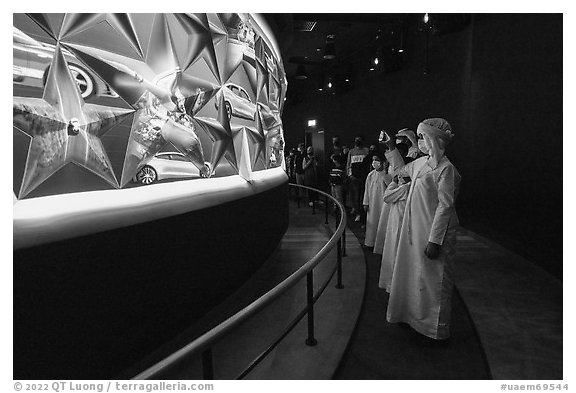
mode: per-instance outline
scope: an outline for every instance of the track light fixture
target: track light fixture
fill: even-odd
[[[295,75],[295,79],[300,80],[304,80],[308,78],[305,67],[303,64],[299,64],[297,67],[296,73]]]
[[[335,35],[329,34],[326,38],[326,42],[323,59],[331,60],[336,57],[335,51],[335,47],[334,43]]]

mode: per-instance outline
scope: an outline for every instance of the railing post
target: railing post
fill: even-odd
[[[339,289],[345,288],[344,287],[342,283],[342,238],[339,238],[337,245],[337,283],[335,287]]]
[[[329,215],[328,206],[328,198],[329,197],[325,196],[325,225],[328,225],[328,213]]]
[[[203,376],[204,381],[205,380],[213,380],[214,378],[214,372],[213,361],[212,348],[210,347],[202,353]]]
[[[344,230],[342,234],[342,253],[344,257],[347,256],[346,249],[346,228],[344,228]]]
[[[308,336],[305,342],[307,346],[314,346],[317,344],[317,340],[314,337],[314,311],[313,307],[314,307],[313,295],[314,290],[313,285],[313,270],[307,273],[307,302],[308,332]]]

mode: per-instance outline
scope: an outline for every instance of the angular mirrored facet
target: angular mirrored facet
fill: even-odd
[[[13,118],[14,126],[32,138],[29,148],[23,178],[18,197],[21,198],[25,196],[48,178],[66,163],[67,139],[67,125],[59,111],[41,99],[27,98],[14,98],[13,109]]]
[[[155,72],[158,78],[163,78],[167,74],[173,74],[175,71],[180,70],[179,63],[174,45],[165,14],[156,14],[154,20],[148,50],[146,57],[146,62],[151,69]]]
[[[66,36],[78,33],[80,31],[88,29],[97,23],[105,19],[105,14],[77,13],[70,13],[65,15],[62,26],[59,36],[59,40],[66,38]]]
[[[125,13],[112,13],[114,14],[109,14],[107,19],[124,37],[139,55],[142,58],[144,58],[143,50],[142,49],[137,35],[135,29],[134,24],[129,14]]]
[[[47,33],[56,40],[59,35],[61,25],[64,15],[62,14],[33,13],[26,14],[43,29]]]

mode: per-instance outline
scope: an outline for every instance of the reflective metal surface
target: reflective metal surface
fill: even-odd
[[[19,199],[23,198],[109,188],[133,187],[132,181],[154,156],[164,151],[179,151],[195,166],[199,175],[206,178],[236,173],[247,180],[252,180],[253,172],[283,165],[284,138],[280,116],[286,88],[286,79],[281,60],[272,43],[251,14],[14,14],[13,131],[14,139],[14,194]],[[237,93],[227,89],[236,85]]]

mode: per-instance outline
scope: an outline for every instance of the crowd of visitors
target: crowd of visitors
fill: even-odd
[[[432,118],[421,122],[415,132],[405,127],[397,132],[381,132],[377,142],[366,147],[362,135],[356,135],[352,149],[342,145],[338,135],[333,138],[328,164],[328,178],[331,194],[347,208],[351,218],[365,226],[364,246],[382,255],[379,282],[379,286],[390,294],[386,317],[389,322],[412,328],[426,337],[436,340],[446,340],[449,336],[451,300],[453,286],[451,261],[455,248],[457,219],[455,203],[461,177],[457,170],[446,156],[445,151],[453,136],[453,131],[446,119]],[[297,149],[292,149],[287,157],[286,168],[292,182],[318,188],[318,163],[311,146],[304,150],[304,144],[300,144]],[[307,197],[310,205],[314,204],[315,192],[300,193],[299,197]]]

